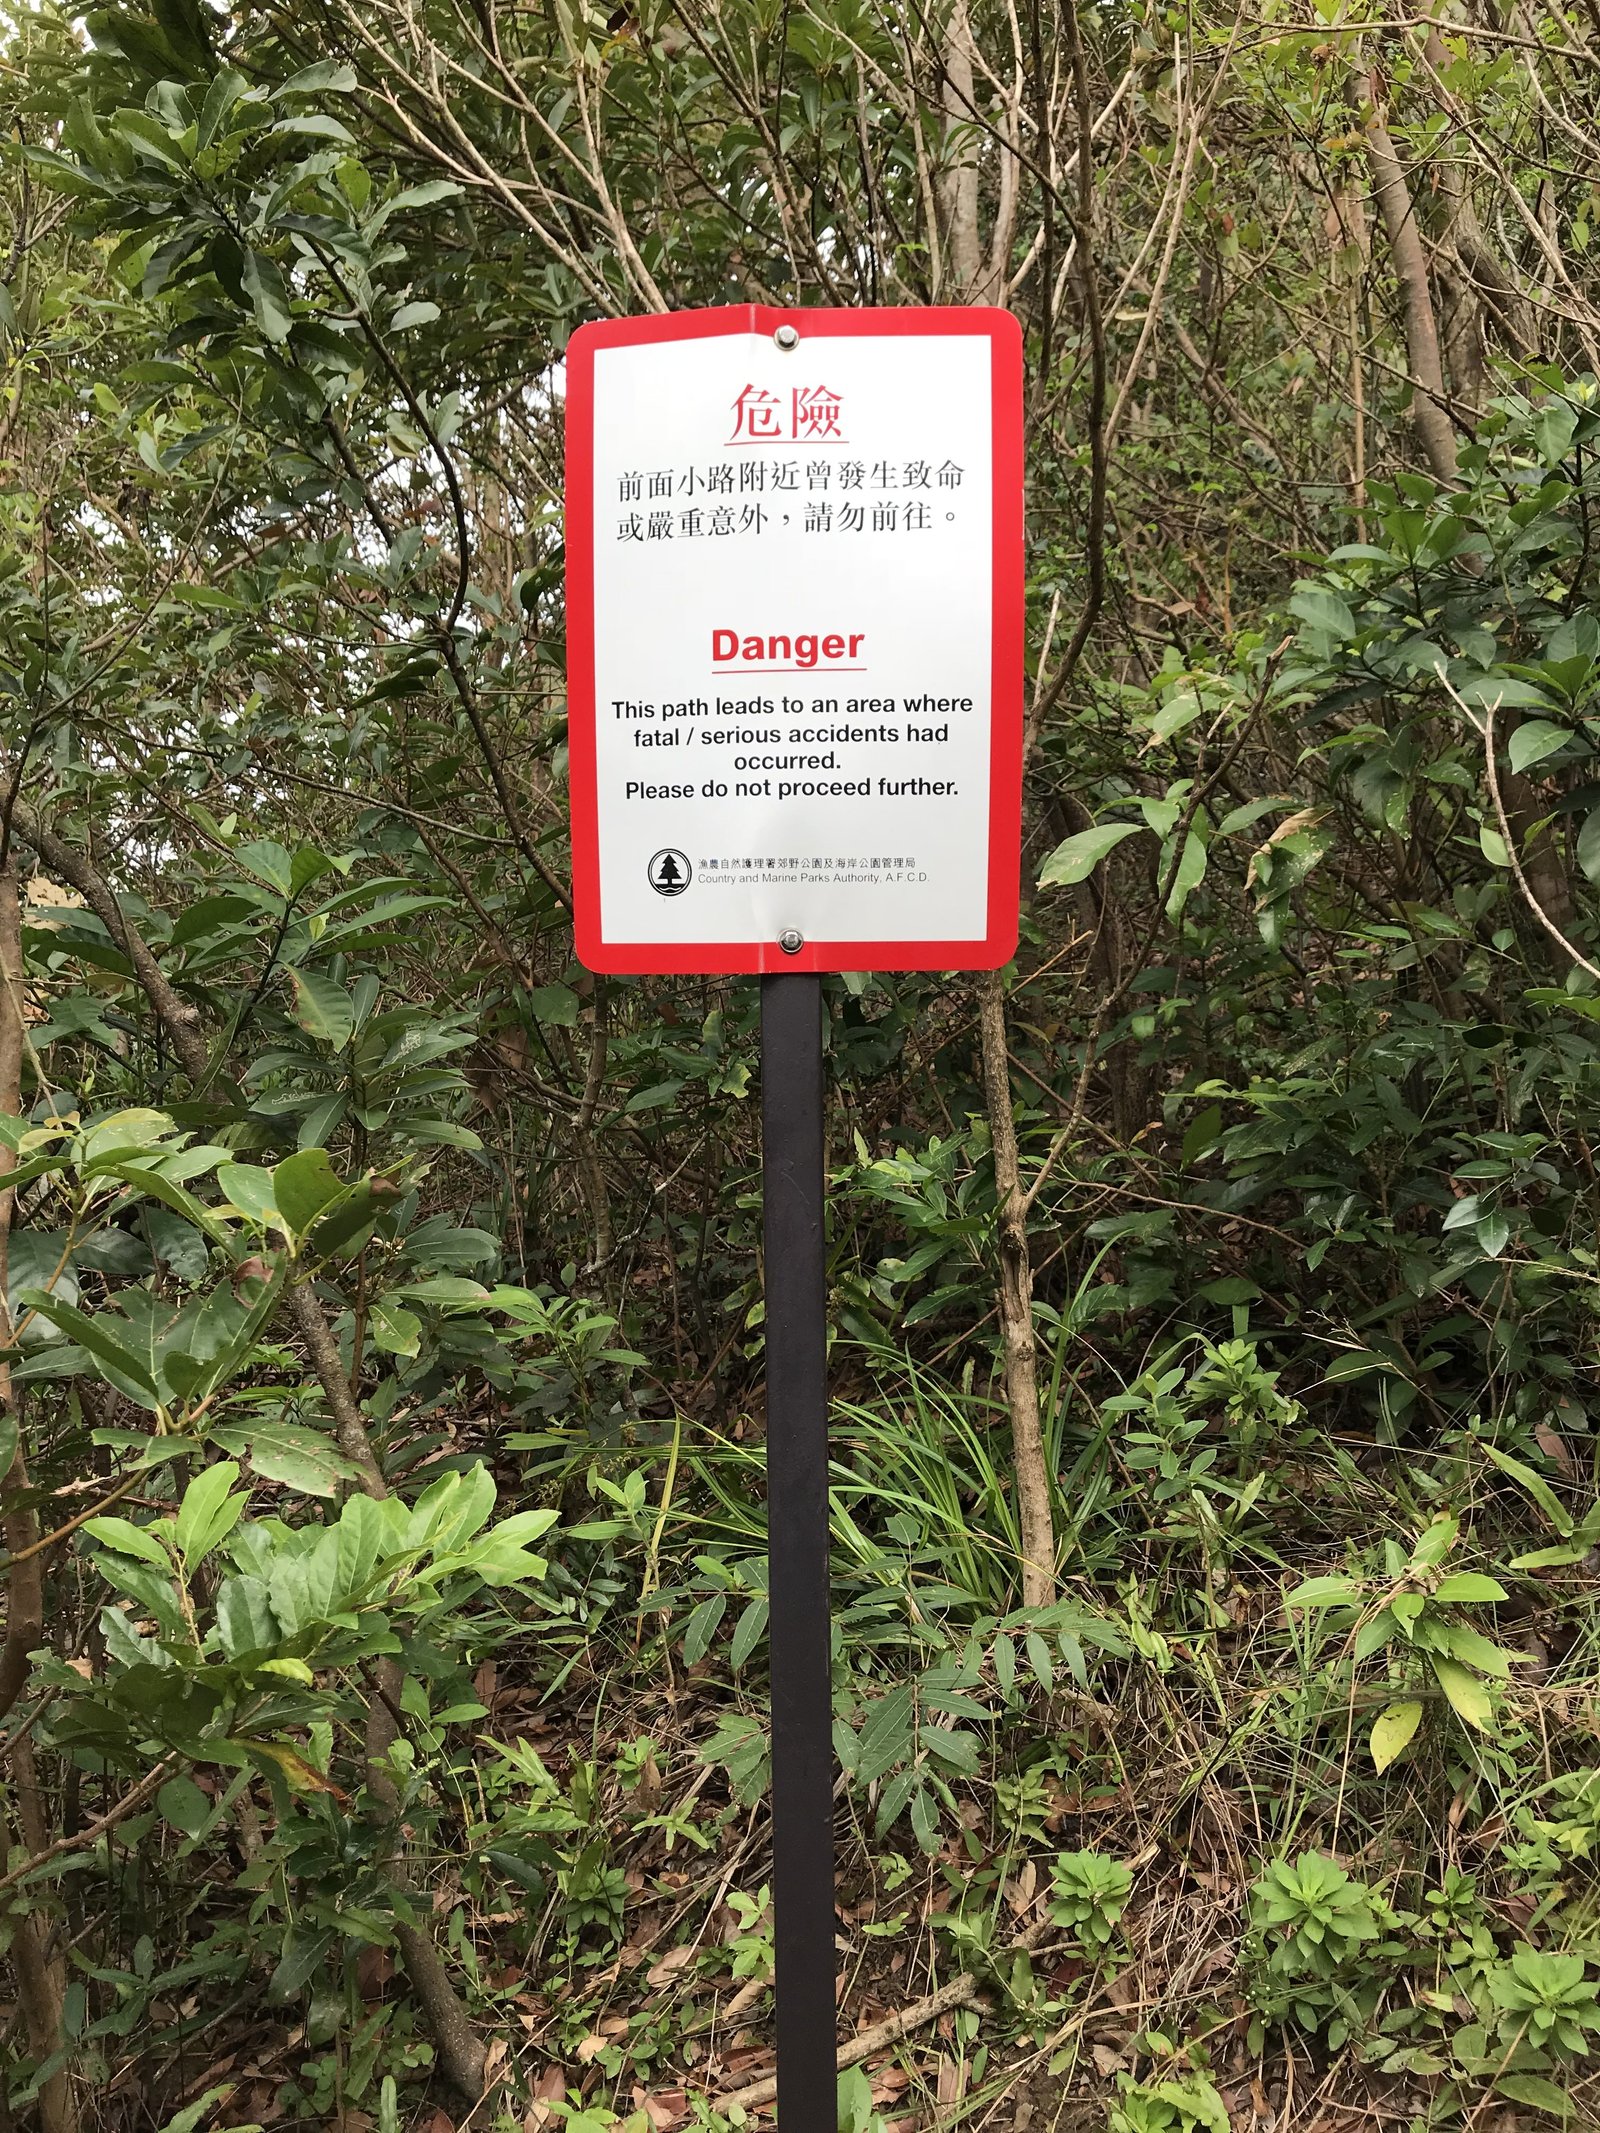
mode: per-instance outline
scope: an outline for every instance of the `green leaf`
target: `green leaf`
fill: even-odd
[[[238,847],[233,854],[234,861],[254,878],[272,888],[286,899],[291,895],[292,863],[289,852],[283,845],[271,840],[257,840]]]
[[[902,1683],[878,1699],[872,1706],[862,1730],[856,1774],[861,1784],[869,1783],[884,1775],[892,1765],[909,1754],[912,1746],[911,1722],[913,1691],[911,1684]]]
[[[256,322],[267,341],[275,345],[287,340],[293,325],[289,294],[278,266],[271,258],[250,248],[245,254],[241,279],[246,294],[250,297]]]
[[[224,1162],[216,1171],[217,1183],[230,1205],[246,1218],[259,1230],[284,1226],[273,1196],[271,1173],[254,1166]]]
[[[414,1358],[419,1354],[422,1322],[418,1316],[393,1301],[384,1300],[372,1305],[367,1324],[373,1343],[381,1352]]]
[[[1523,1462],[1489,1444],[1482,1446],[1490,1461],[1521,1486],[1541,1509],[1557,1532],[1568,1539],[1574,1531],[1574,1522],[1565,1507],[1541,1475]]]
[[[343,1483],[359,1478],[360,1468],[341,1453],[329,1437],[312,1427],[293,1423],[252,1421],[248,1424],[223,1423],[208,1431],[209,1439],[237,1459],[247,1460],[257,1476],[323,1499],[335,1496]]]
[[[1434,1596],[1438,1601],[1452,1603],[1500,1602],[1508,1598],[1507,1590],[1494,1579],[1483,1574],[1462,1572],[1450,1575],[1441,1580],[1435,1590]]]
[[[685,1665],[692,1666],[703,1657],[726,1609],[727,1597],[725,1593],[716,1593],[698,1605],[690,1615],[684,1634],[682,1650]]]
[[[1423,1710],[1422,1702],[1413,1700],[1393,1703],[1378,1715],[1370,1731],[1368,1746],[1377,1771],[1381,1773],[1389,1767],[1409,1744],[1418,1729]]]
[[[1347,1576],[1327,1575],[1307,1580],[1284,1597],[1285,1608],[1316,1608],[1359,1603],[1363,1589],[1359,1581]]]
[[[294,851],[290,871],[290,895],[297,899],[309,885],[329,874],[348,866],[348,861],[340,861],[314,847],[301,845]]]
[[[277,1164],[271,1174],[272,1199],[294,1240],[300,1241],[316,1219],[346,1191],[324,1149],[305,1149]]]
[[[1207,846],[1198,831],[1192,828],[1186,834],[1166,908],[1169,919],[1177,918],[1188,898],[1204,878],[1207,867]]]
[[[1507,749],[1508,758],[1513,771],[1522,772],[1557,752],[1574,737],[1570,729],[1541,718],[1522,722],[1511,734]]]
[[[1086,880],[1107,856],[1128,837],[1142,832],[1142,823],[1100,825],[1070,836],[1049,855],[1039,873],[1038,886],[1070,886]]]
[[[1522,707],[1546,710],[1553,708],[1546,693],[1527,681],[1501,674],[1490,674],[1468,680],[1458,692],[1465,703],[1474,708],[1499,709],[1509,707]]]
[[[730,1645],[730,1662],[736,1670],[742,1668],[766,1631],[770,1604],[764,1597],[751,1599],[741,1614]]]
[[[156,1805],[164,1820],[181,1834],[193,1838],[202,1834],[213,1812],[213,1804],[190,1777],[179,1775],[167,1781],[156,1794]]]
[[[1341,643],[1347,643],[1356,636],[1355,619],[1346,601],[1327,586],[1311,582],[1305,582],[1297,586],[1289,602],[1290,613],[1313,629],[1330,635]]]
[[[1509,867],[1509,853],[1504,839],[1499,830],[1483,822],[1478,831],[1480,848],[1484,856],[1490,864],[1499,867]]]
[[[174,1540],[192,1574],[241,1516],[247,1499],[244,1493],[230,1494],[241,1470],[233,1461],[223,1461],[202,1471],[187,1487],[175,1517]]]
[[[1480,1678],[1460,1663],[1436,1652],[1429,1655],[1431,1665],[1440,1687],[1458,1715],[1465,1723],[1479,1731],[1490,1732],[1494,1731],[1493,1704],[1489,1692]]]
[[[328,1043],[334,1052],[342,1050],[353,1034],[355,1018],[352,1003],[344,987],[323,973],[291,967],[288,973],[295,996],[293,1015],[298,1025],[316,1040]]]
[[[357,77],[353,68],[346,63],[328,60],[313,63],[295,73],[271,92],[273,101],[280,101],[294,96],[327,93],[351,93],[357,86]]]
[[[1495,2092],[1508,2100],[1540,2109],[1565,2120],[1573,2114],[1570,2096],[1545,2076],[1534,2074],[1502,2074],[1495,2083]]]
[[[31,1289],[23,1291],[18,1301],[64,1334],[68,1334],[101,1365],[107,1379],[139,1404],[152,1409],[161,1405],[155,1378],[130,1347],[109,1328],[107,1311],[90,1315],[42,1290]]]
[[[82,1529],[87,1536],[120,1554],[134,1557],[152,1564],[168,1574],[172,1568],[171,1556],[159,1540],[146,1530],[121,1517],[107,1514],[87,1520]]]
[[[576,1026],[579,1013],[579,998],[567,985],[551,984],[532,990],[528,996],[528,1008],[537,1021],[564,1027]]]

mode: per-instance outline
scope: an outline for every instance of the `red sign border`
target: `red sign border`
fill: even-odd
[[[575,330],[566,357],[565,526],[569,777],[572,833],[575,948],[580,962],[597,973],[625,975],[991,969],[1007,963],[1017,946],[1020,874],[1024,619],[1022,337],[1015,315],[992,307],[813,308],[739,305],[589,323]],[[991,344],[992,434],[992,704],[987,921],[983,939],[950,941],[811,941],[789,955],[774,942],[661,944],[605,940],[601,928],[595,677],[594,542],[594,358],[596,350],[746,332],[771,333],[790,323],[808,340],[832,336],[984,336]]]

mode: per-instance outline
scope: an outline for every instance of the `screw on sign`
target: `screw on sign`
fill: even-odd
[[[745,306],[585,325],[568,346],[566,518],[570,760],[576,949],[594,972],[760,975],[776,2023],[782,2133],[836,2133],[824,1168],[823,973],[996,968],[1016,949],[1020,839],[1023,614],[1021,337],[1010,313],[980,308],[789,310]]]

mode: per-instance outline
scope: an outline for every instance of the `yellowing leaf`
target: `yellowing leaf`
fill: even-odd
[[[1488,1690],[1480,1678],[1458,1662],[1432,1653],[1431,1663],[1439,1685],[1459,1717],[1467,1724],[1478,1730],[1488,1732],[1493,1731],[1493,1705]]]
[[[1407,1747],[1417,1731],[1422,1715],[1421,1701],[1409,1700],[1391,1704],[1379,1714],[1371,1729],[1368,1745],[1376,1768],[1380,1773],[1386,1770]]]

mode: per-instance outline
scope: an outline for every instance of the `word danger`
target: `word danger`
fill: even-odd
[[[712,656],[714,664],[725,664],[738,660],[745,666],[774,665],[780,663],[803,669],[816,668],[819,663],[858,659],[866,633],[807,633],[792,635],[742,635],[734,629],[712,629]]]

